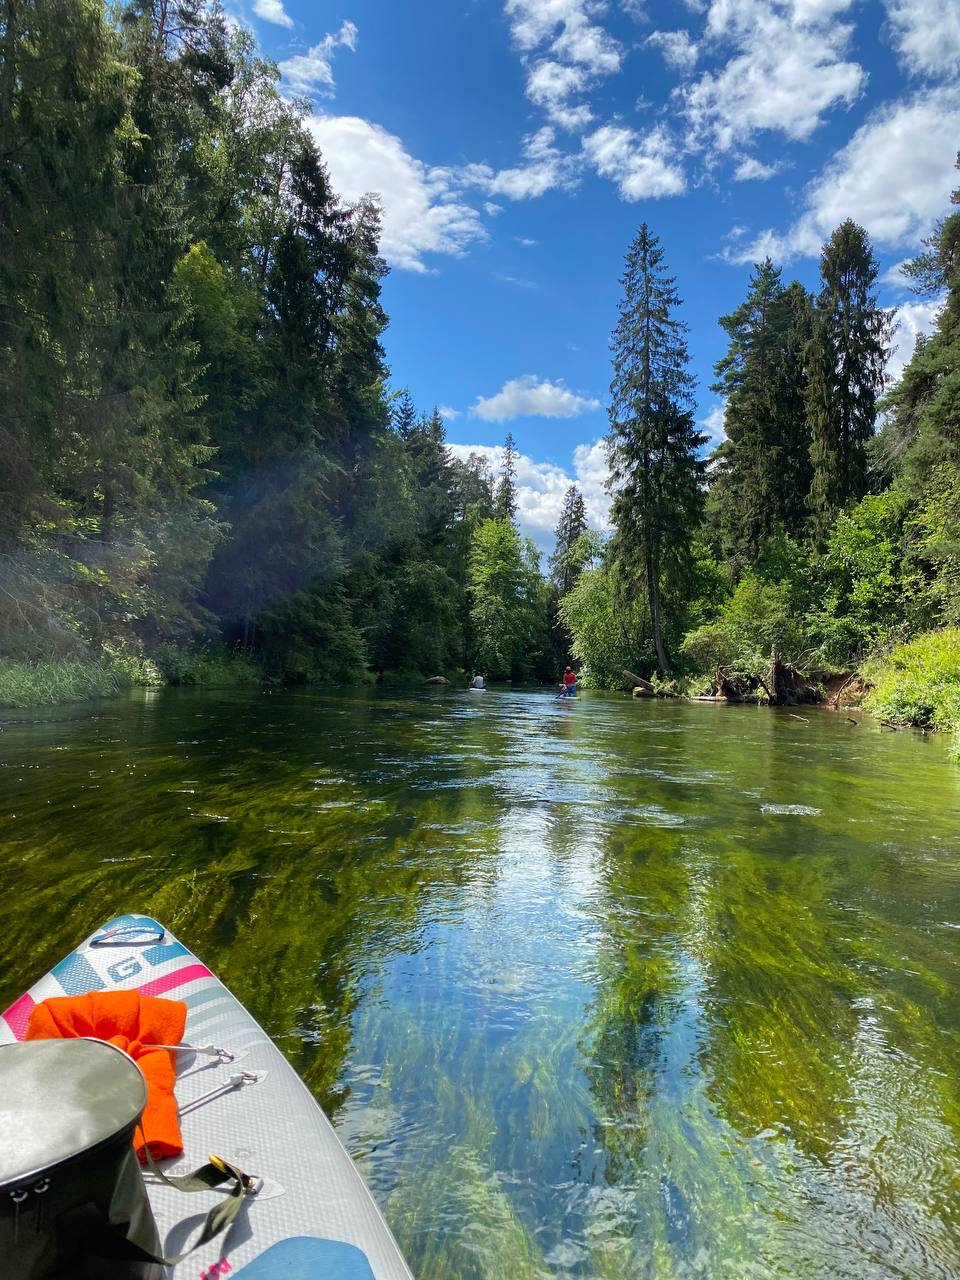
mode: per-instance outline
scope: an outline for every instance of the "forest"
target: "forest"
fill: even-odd
[[[518,532],[514,441],[508,437],[501,472],[450,455],[438,411],[413,404],[400,371],[386,368],[377,203],[340,201],[305,123],[308,106],[282,97],[276,67],[259,56],[251,35],[199,0],[135,0],[114,11],[97,0],[0,1],[0,703],[40,701],[114,690],[124,683],[416,681],[480,670],[491,680],[552,681],[569,660],[589,687],[626,688],[631,670],[657,691],[791,702],[819,696],[832,677],[857,674],[888,722],[947,727],[960,722],[960,214],[948,211],[908,273],[918,294],[944,301],[936,324],[892,387],[884,378],[895,318],[876,301],[877,264],[866,231],[846,220],[822,248],[820,289],[813,295],[768,260],[756,265],[742,304],[718,321],[730,339],[713,387],[725,399],[725,441],[708,457],[696,424],[682,300],[659,238],[643,224],[626,256],[610,391],[611,536],[588,529],[583,495],[568,491],[549,563]]]

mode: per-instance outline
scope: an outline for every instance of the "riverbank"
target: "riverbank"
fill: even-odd
[[[265,681],[262,670],[250,657],[225,651],[192,652],[167,647],[151,658],[115,653],[97,659],[77,658],[35,662],[0,660],[0,708],[51,705],[115,696],[127,688],[173,685],[203,686],[209,688],[255,686]],[[954,753],[960,758],[960,628],[947,628],[918,637],[865,664],[861,673],[842,675],[816,685],[811,679],[804,686],[811,694],[800,701],[832,707],[859,706],[893,728],[914,728],[951,734],[955,738]],[[669,688],[631,676],[643,686],[633,692],[703,701],[768,701],[769,693],[763,685],[745,695],[717,692],[704,696],[701,681],[672,682]],[[424,682],[418,672],[386,673],[382,683],[398,688],[414,688]]]
[[[717,664],[714,671],[676,681],[647,680],[624,669],[623,678],[634,685],[634,697],[679,697],[697,701],[735,703],[751,702],[777,706],[818,705],[838,710],[844,707],[861,707],[891,729],[914,729],[952,734],[954,741],[953,753],[960,759],[960,628],[948,627],[921,635],[863,663],[860,670],[828,674],[779,663],[775,649],[762,675],[755,654],[751,669],[744,663]]]
[[[263,674],[253,661],[240,655],[205,651],[193,653],[167,649],[154,658],[108,653],[99,658],[72,658],[32,662],[0,659],[0,708],[53,705],[114,696],[131,687],[158,687],[166,685],[201,685],[207,687],[253,686],[261,682]]]
[[[954,736],[953,754],[960,759],[960,628],[947,628],[924,635],[894,649],[887,656],[865,665],[865,675],[872,687],[864,703],[868,710],[893,727],[913,727],[950,733]]]

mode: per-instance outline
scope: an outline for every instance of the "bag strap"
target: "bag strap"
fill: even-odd
[[[166,1185],[185,1193],[211,1190],[229,1181],[233,1184],[228,1196],[208,1211],[199,1237],[188,1249],[171,1258],[151,1255],[152,1260],[165,1266],[175,1266],[196,1250],[226,1230],[236,1218],[246,1195],[255,1195],[261,1184],[259,1180],[244,1172],[237,1166],[219,1156],[211,1155],[207,1163],[189,1173],[181,1175],[166,1175],[157,1165],[150,1153],[148,1145],[143,1145],[149,1171]]]

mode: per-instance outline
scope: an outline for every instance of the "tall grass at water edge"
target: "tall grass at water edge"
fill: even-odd
[[[57,704],[113,696],[132,686],[158,686],[166,684],[202,685],[208,687],[256,685],[263,677],[253,660],[229,653],[202,651],[195,653],[168,649],[157,654],[157,660],[124,654],[109,655],[99,659],[69,658],[34,661],[0,660],[0,707],[21,707]]]
[[[864,674],[873,686],[866,704],[870,712],[895,724],[911,725],[951,732],[955,736],[954,751],[960,756],[960,628],[947,628],[919,636],[865,667]]]
[[[71,658],[35,662],[0,660],[0,706],[19,707],[34,705],[48,705],[114,695],[135,683],[161,683],[160,679],[136,679],[130,663],[118,663],[109,659],[97,660]]]

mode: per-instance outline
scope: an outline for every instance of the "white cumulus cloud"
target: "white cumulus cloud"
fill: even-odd
[[[684,30],[675,31],[658,31],[649,36],[646,43],[660,51],[667,65],[676,70],[683,72],[691,70],[698,60],[699,52],[698,46],[691,38],[688,32]]]
[[[622,125],[605,125],[586,137],[583,142],[584,156],[597,173],[614,181],[624,199],[632,201],[681,194],[685,188],[685,177],[674,161],[675,151],[665,130],[659,126],[645,135]]]
[[[954,164],[960,130],[960,87],[945,87],[922,91],[906,100],[888,104],[873,114],[806,189],[801,216],[784,234],[767,229],[751,242],[740,242],[726,253],[731,261],[742,263],[758,261],[767,254],[781,261],[796,256],[817,256],[824,240],[847,216],[862,224],[879,245],[892,248],[916,244],[948,207],[949,194],[955,183]]]
[[[575,21],[567,21],[562,32],[552,44],[551,50],[555,56],[564,58],[597,76],[614,74],[621,69],[622,51],[618,43],[614,40],[600,27],[591,23],[581,13]]]
[[[902,271],[912,259],[907,258],[887,268],[879,278],[882,283],[889,285],[900,290],[906,290],[910,288],[910,282]]]
[[[576,483],[583,494],[590,526],[603,530],[607,529],[610,499],[605,490],[607,471],[606,449],[602,439],[590,444],[580,444],[574,449],[572,471],[548,462],[539,462],[521,452],[516,459],[516,474],[519,530],[524,537],[532,537],[542,551],[548,553],[553,550],[554,534],[559,518],[565,493],[571,484]],[[496,475],[504,458],[501,446],[455,444],[448,447],[454,456],[465,462],[472,453],[485,458]]]
[[[708,411],[704,418],[700,419],[697,424],[708,438],[707,449],[713,449],[725,439],[725,405],[723,401],[717,401]]]
[[[513,200],[536,198],[553,189],[571,189],[577,182],[575,157],[561,151],[555,144],[555,130],[549,126],[544,126],[524,139],[523,148],[524,164],[496,171],[487,164],[470,164],[461,169],[460,178],[466,184],[480,187],[487,195],[498,195]]]
[[[849,0],[798,0],[784,5],[783,0],[713,0],[707,15],[706,38],[713,48],[733,47],[734,54],[719,71],[709,71],[679,93],[691,125],[691,143],[701,146],[708,140],[724,152],[761,130],[781,132],[793,140],[806,139],[822,122],[824,114],[831,107],[856,101],[867,79],[862,67],[845,57],[853,28],[836,20],[836,12],[847,7]]]
[[[460,255],[473,242],[486,237],[479,212],[462,200],[449,170],[427,166],[406,151],[400,139],[370,121],[350,116],[311,116],[307,122],[331,174],[335,190],[348,201],[354,201],[371,192],[379,196],[383,213],[382,254],[395,267],[421,272],[426,270],[422,255],[430,253]]]
[[[526,375],[506,381],[500,391],[489,397],[479,396],[471,409],[471,414],[486,421],[502,422],[525,416],[539,416],[556,419],[568,419],[601,407],[598,400],[576,394],[562,384],[539,378],[535,375]]]
[[[254,0],[253,11],[256,16],[267,22],[289,28],[293,28],[294,22],[285,11],[282,0]]]
[[[738,165],[733,175],[734,181],[759,180],[765,180],[775,175],[779,170],[779,166],[775,164],[765,164],[753,157],[745,157]]]
[[[332,59],[337,48],[344,47],[354,51],[357,44],[358,30],[353,22],[345,20],[337,33],[327,35],[307,52],[279,62],[279,70],[285,85],[294,93],[310,96],[331,96],[334,86]],[[267,0],[267,5],[272,5],[275,0]]]
[[[896,315],[897,326],[886,371],[889,381],[894,382],[899,380],[906,365],[912,356],[918,336],[932,331],[937,317],[943,306],[944,298],[927,301],[919,301],[915,303],[904,303],[897,308]]]
[[[947,76],[960,74],[960,7],[955,2],[940,0],[885,0],[891,35],[891,41],[906,69],[912,74],[922,76]]]
[[[445,421],[451,421],[461,416],[461,411],[446,405],[438,407],[438,412]]]
[[[601,438],[589,444],[585,443],[576,446],[573,456],[574,468],[574,479],[583,494],[591,524],[604,531],[609,528],[609,515],[611,500],[607,487],[609,480],[609,469],[608,450],[605,440]]]
[[[595,0],[506,0],[505,13],[510,21],[513,40],[520,50],[527,69],[527,95],[533,103],[543,109],[553,123],[569,130],[583,130],[594,117],[588,102],[571,100],[576,96],[582,95],[601,79],[620,71],[623,55],[621,45],[593,19],[604,7]]]
[[[586,74],[581,67],[565,65],[552,60],[544,60],[535,65],[528,75],[527,95],[534,104],[544,109],[552,121],[564,128],[575,129],[582,127],[592,118],[592,113],[586,104],[570,105],[569,98],[583,88],[587,81]]]

